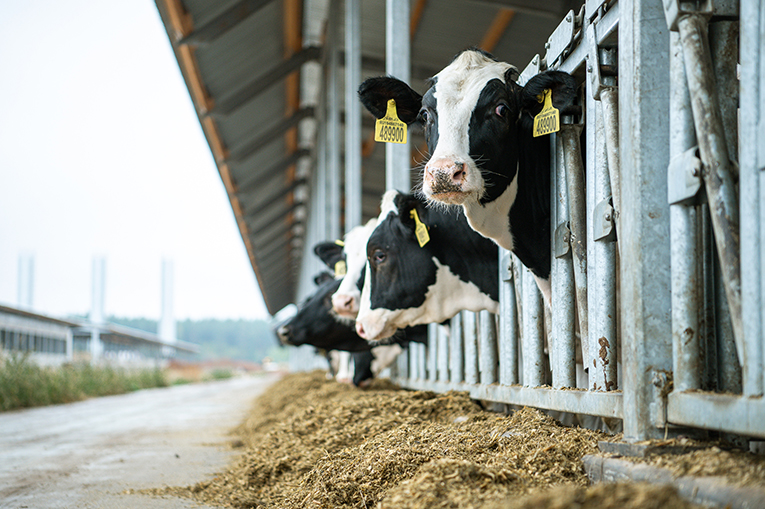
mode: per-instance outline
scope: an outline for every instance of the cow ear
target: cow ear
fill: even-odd
[[[334,270],[336,263],[345,259],[342,245],[337,243],[337,242],[323,242],[319,243],[314,246],[314,252],[330,269]]]
[[[548,89],[552,91],[552,105],[559,110],[561,114],[569,114],[577,112],[574,103],[576,96],[576,82],[572,76],[567,73],[559,71],[546,71],[531,78],[522,89],[521,98],[522,103],[521,108],[535,117],[541,110],[543,105],[538,99],[543,96],[544,90]]]
[[[322,272],[320,273],[314,277],[314,281],[317,286],[321,285],[327,281],[332,280],[334,280],[334,276],[328,272]]]
[[[416,226],[412,211],[417,210],[419,219],[422,219],[424,208],[421,201],[417,199],[414,195],[408,194],[398,194],[395,200],[396,205],[398,210],[401,223],[409,229],[414,230]]]
[[[407,124],[412,124],[417,118],[421,107],[422,97],[404,82],[394,77],[376,77],[365,80],[358,89],[358,96],[362,103],[370,113],[378,119],[383,118],[387,111],[387,104],[390,99],[395,99],[398,118]]]

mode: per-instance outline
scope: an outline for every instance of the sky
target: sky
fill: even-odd
[[[91,303],[91,275],[94,256],[106,258],[105,315],[159,318],[161,310],[161,263],[164,258],[174,261],[174,315],[176,319],[231,318],[259,319],[268,316],[230,205],[153,0],[108,1],[96,0],[0,0],[0,95],[3,105],[0,111],[0,304],[16,306],[19,256],[34,257],[33,311],[58,316],[89,313]]]

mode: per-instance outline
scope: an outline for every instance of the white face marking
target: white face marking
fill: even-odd
[[[481,204],[477,199],[468,199],[463,204],[465,215],[471,228],[483,236],[492,240],[497,244],[505,249],[512,251],[514,244],[514,239],[510,231],[509,212],[517,195],[518,186],[517,173],[509,185],[498,198],[485,204]]]
[[[451,272],[448,267],[441,264],[436,257],[432,258],[437,267],[436,282],[428,288],[424,302],[420,307],[395,310],[371,309],[369,290],[370,280],[370,270],[367,266],[359,313],[356,321],[363,326],[367,340],[380,340],[391,336],[397,329],[415,325],[441,322],[450,318],[462,310],[478,311],[487,310],[493,313],[498,313],[499,303],[480,291],[474,283],[467,283]]]
[[[342,319],[355,319],[358,309],[360,293],[357,287],[357,282],[366,261],[366,248],[367,242],[377,223],[377,219],[373,218],[363,226],[357,226],[347,233],[344,239],[344,251],[346,258],[346,274],[337,290],[332,296],[333,311]]]
[[[403,351],[403,348],[397,344],[385,345],[376,347],[371,350],[375,358],[372,362],[371,369],[375,377],[378,377],[383,370],[391,365]]]
[[[458,162],[464,163],[465,174],[462,186],[462,192],[480,198],[484,192],[484,180],[474,161],[470,156],[469,135],[469,126],[471,117],[480,95],[489,80],[498,79],[504,83],[506,71],[514,66],[503,62],[496,62],[475,51],[465,51],[448,66],[438,73],[434,96],[437,102],[438,120],[438,143],[426,167],[434,170]],[[457,193],[451,193],[441,196],[431,194],[431,187],[426,179],[423,189],[427,197],[443,201],[450,204],[461,204],[464,198]]]

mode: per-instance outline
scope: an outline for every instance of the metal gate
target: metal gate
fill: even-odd
[[[565,70],[585,83],[582,118],[564,118],[561,131],[551,137],[553,222],[552,310],[546,311],[530,272],[506,252],[500,252],[501,314],[463,312],[452,320],[449,332],[432,324],[429,345],[413,345],[399,360],[393,379],[404,387],[437,391],[460,390],[480,400],[622,419],[627,442],[659,437],[678,427],[703,428],[765,439],[765,413],[763,365],[765,277],[763,273],[765,226],[765,94],[760,85],[765,68],[761,34],[765,25],[765,3],[732,1],[622,0],[618,2],[587,1],[580,13],[571,10],[548,40],[544,57],[536,56],[521,75],[521,81],[545,69]],[[580,139],[585,145],[586,160],[581,161]]]

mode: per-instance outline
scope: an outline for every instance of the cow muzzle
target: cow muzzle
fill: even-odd
[[[356,319],[359,309],[358,298],[352,295],[340,294],[335,293],[332,297],[332,305],[335,312],[339,317]]]
[[[465,193],[465,186],[467,178],[467,165],[463,162],[459,161],[454,158],[439,158],[428,162],[425,166],[423,180],[423,190],[428,198],[450,204],[461,204],[464,199]]]

